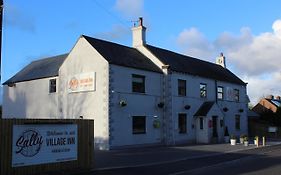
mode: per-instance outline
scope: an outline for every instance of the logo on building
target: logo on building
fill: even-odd
[[[22,133],[16,141],[16,148],[17,146],[16,154],[21,154],[26,157],[32,157],[36,155],[40,150],[43,143],[43,141],[42,137],[39,132],[38,132],[33,129],[29,129],[22,132]]]
[[[73,91],[77,89],[79,84],[79,80],[76,78],[74,77],[70,79],[69,84],[69,89],[71,89]]]

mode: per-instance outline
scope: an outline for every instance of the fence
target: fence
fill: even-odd
[[[267,138],[281,138],[281,127],[276,127],[276,132],[269,132],[269,129],[270,125],[268,124],[257,121],[255,121],[249,120],[248,123],[249,136],[253,137],[256,136],[265,136]]]
[[[0,171],[0,175],[28,175],[52,172],[65,172],[82,171],[92,169],[94,165],[93,159],[94,145],[93,143],[94,139],[94,120],[82,120],[68,119],[64,120],[50,119],[0,119],[0,164],[1,162]],[[37,159],[33,162],[24,162],[29,160],[31,155],[37,154],[39,149],[43,150],[43,146],[41,147],[41,142],[43,144],[43,142],[51,148],[54,155],[59,157],[60,153],[59,152],[68,151],[75,156],[70,159],[63,159],[57,158],[55,162],[51,160],[55,158],[48,153],[43,157]],[[30,133],[30,130],[22,132],[24,134],[15,142],[14,138],[16,134],[22,128],[30,127],[37,127],[46,133],[49,137],[53,135],[53,138],[38,137],[37,133]],[[73,135],[73,138],[66,138],[59,140],[58,135],[62,135],[65,134]],[[21,160],[15,157],[16,153],[20,152],[23,155],[30,154]],[[62,128],[71,128],[73,133],[68,133],[66,129],[63,134]],[[36,147],[35,149],[26,150],[28,146],[32,145]],[[14,150],[17,145],[20,150],[14,151]],[[61,148],[63,147],[62,151],[58,149],[52,149],[57,147]],[[49,132],[45,132],[46,129],[51,128]],[[58,131],[51,130],[58,127]],[[24,138],[31,139],[28,141],[24,140]],[[56,145],[66,145],[60,147]],[[45,151],[49,149],[44,147]],[[74,151],[70,151],[73,147]],[[22,155],[17,154],[18,157]],[[40,143],[37,146],[36,143]]]

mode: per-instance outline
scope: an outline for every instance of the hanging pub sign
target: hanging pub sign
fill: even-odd
[[[77,124],[45,124],[35,125],[15,125],[13,126],[12,161],[12,167],[18,167],[22,166],[43,164],[77,160],[77,147],[78,143],[77,132]]]
[[[67,83],[68,83],[67,85],[68,89],[68,93],[80,92],[91,91],[95,91],[95,72],[90,72],[88,73],[77,74],[75,75],[69,76]]]

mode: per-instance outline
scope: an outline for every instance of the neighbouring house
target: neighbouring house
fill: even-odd
[[[270,112],[272,113],[276,113],[278,108],[281,107],[281,98],[280,96],[276,96],[275,99],[273,95],[268,95],[270,96],[261,99],[261,100],[251,109],[255,112],[259,114],[270,113]]]
[[[140,145],[172,145],[182,143],[209,143],[213,141],[223,141],[224,130],[227,126],[230,134],[239,135],[248,131],[247,116],[247,109],[248,99],[246,91],[246,84],[234,74],[226,68],[225,58],[222,54],[217,59],[217,64],[212,63],[153,46],[146,43],[145,33],[146,29],[143,25],[141,17],[138,26],[133,27],[133,47],[129,47],[83,35],[78,40],[71,51],[67,54],[57,56],[32,62],[11,78],[4,83],[3,118],[66,118],[95,119],[95,144],[98,149],[112,149],[120,147]]]

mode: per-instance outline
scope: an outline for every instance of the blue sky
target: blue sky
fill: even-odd
[[[281,64],[280,54],[281,46],[281,0],[260,1],[256,0],[214,0],[210,1],[204,0],[153,1],[141,0],[50,0],[46,1],[30,0],[4,0],[3,44],[2,63],[2,83],[13,75],[33,60],[68,52],[74,45],[79,36],[83,34],[131,46],[131,33],[132,21],[137,20],[140,15],[144,18],[144,23],[147,28],[147,42],[153,45],[196,57],[212,62],[222,50],[227,58],[227,67],[248,83],[248,92],[253,103],[259,98],[268,94],[281,95],[281,90],[277,82],[281,80],[281,69],[277,65]]]

